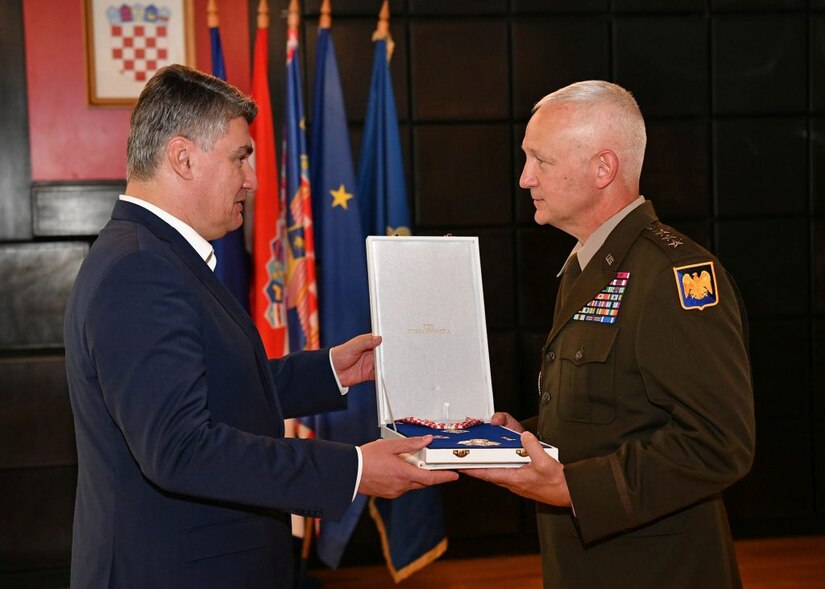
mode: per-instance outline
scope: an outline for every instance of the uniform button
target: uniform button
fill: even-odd
[[[551,400],[551,396],[549,392],[544,392],[542,395],[541,399],[541,403],[544,405],[548,404]]]
[[[545,356],[546,361],[550,362],[554,361],[556,357],[555,352],[549,350]]]
[[[575,358],[576,360],[580,360],[582,359],[584,355],[583,350],[578,350],[575,354]]]

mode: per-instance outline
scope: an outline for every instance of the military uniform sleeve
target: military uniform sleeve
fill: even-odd
[[[524,430],[536,434],[538,433],[538,416],[534,416],[520,421],[520,424]]]
[[[721,268],[715,272],[717,284],[716,304],[702,308],[684,309],[672,267],[667,267],[658,276],[649,292],[637,327],[635,344],[637,365],[649,403],[663,410],[670,417],[665,424],[648,435],[627,440],[609,455],[566,464],[565,473],[575,508],[580,532],[586,543],[644,525],[678,511],[719,492],[743,476],[751,466],[755,443],[752,387],[742,318],[734,289]]]

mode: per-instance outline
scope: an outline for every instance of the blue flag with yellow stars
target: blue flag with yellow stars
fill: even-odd
[[[364,228],[367,234],[382,235],[410,235],[410,220],[399,130],[389,66],[393,43],[389,31],[388,3],[385,1],[374,38],[375,44],[371,86],[359,163],[358,190]],[[437,486],[408,492],[395,500],[372,498],[369,503],[370,513],[377,525],[389,571],[396,583],[403,580],[441,556],[447,548],[441,492]]]
[[[358,178],[358,192],[363,204],[362,213],[363,226],[367,235],[410,235],[410,220],[400,139],[393,89],[389,68],[387,39],[376,40],[371,86],[360,154]]]
[[[322,347],[334,346],[362,333],[370,332],[369,301],[365,249],[345,109],[334,48],[329,27],[319,28],[318,35],[313,103],[310,159],[319,295],[319,322]],[[308,425],[318,438],[360,445],[375,439],[378,433],[374,386],[371,381],[352,388],[348,394],[347,409],[314,417]],[[366,504],[366,496],[358,495],[340,522],[322,520],[316,549],[319,559],[330,567],[336,568]]]

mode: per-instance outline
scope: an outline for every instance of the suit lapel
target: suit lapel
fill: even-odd
[[[268,390],[274,391],[275,387],[268,365],[268,360],[256,327],[247,313],[240,304],[179,232],[152,212],[132,203],[117,201],[112,214],[112,220],[122,219],[143,225],[161,239],[169,243],[171,249],[192,272],[221,305],[248,337],[254,348],[261,377],[267,385]],[[273,407],[276,416],[282,415],[280,408]],[[268,397],[271,406],[273,401]]]
[[[657,219],[651,203],[647,201],[627,215],[612,232],[569,289],[564,299],[557,302],[553,325],[546,341],[550,343],[567,323],[572,320],[573,315],[594,298],[610,281],[620,269],[620,265],[633,243],[646,226]]]
[[[123,219],[137,222],[145,226],[160,238],[169,243],[172,250],[189,268],[225,309],[232,318],[243,330],[250,337],[257,336],[257,332],[248,315],[223,284],[180,233],[153,213],[137,205],[118,201],[112,215],[113,219]]]

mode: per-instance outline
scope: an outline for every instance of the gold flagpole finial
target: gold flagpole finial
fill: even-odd
[[[331,0],[323,0],[320,11],[321,14],[319,24],[319,28],[327,29],[331,28],[332,21],[331,12]]]
[[[386,40],[387,50],[387,61],[390,61],[395,45],[392,39],[389,28],[390,13],[389,8],[389,0],[384,0],[379,15],[377,27],[372,37],[373,42],[380,40]]]
[[[209,28],[215,28],[219,26],[219,21],[217,4],[216,0],[209,0],[207,7],[207,22]]]
[[[379,15],[377,27],[371,40],[376,41],[381,39],[385,39],[390,35],[389,30],[389,5],[388,0],[384,0]]]
[[[269,11],[268,4],[267,0],[260,0],[257,11],[257,24],[258,28],[269,28]]]
[[[299,26],[300,22],[300,9],[299,5],[298,0],[291,0],[288,9],[288,17],[287,22],[289,30],[297,30]]]

